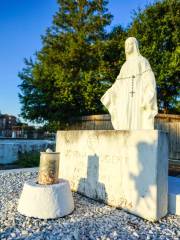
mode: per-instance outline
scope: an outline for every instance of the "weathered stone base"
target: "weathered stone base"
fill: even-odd
[[[23,189],[20,199],[19,198],[18,210],[21,214],[30,217],[32,217],[44,219],[51,219],[59,217],[62,217],[69,214],[73,211],[74,207],[74,204],[72,195],[68,181],[61,179],[60,178],[60,182],[58,184],[48,185],[41,185],[36,183],[36,180],[32,180],[25,183]]]
[[[169,177],[169,179],[168,184],[169,182],[168,191],[168,209],[169,213],[177,215],[180,215],[180,178],[174,177]]]
[[[59,177],[68,179],[72,190],[77,191],[91,198],[103,201],[110,205],[122,208],[132,213],[149,220],[155,221],[167,214],[167,196],[168,174],[168,152],[167,135],[163,132],[155,130],[129,131],[102,130],[96,131],[57,131],[56,151],[60,153],[60,168]]]

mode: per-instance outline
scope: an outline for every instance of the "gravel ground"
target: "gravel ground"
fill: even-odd
[[[74,193],[75,204],[76,208],[72,214],[68,216],[54,220],[43,220],[22,216],[17,211],[17,204],[21,190],[22,190],[23,184],[26,180],[34,178],[37,176],[37,172],[32,170],[24,171],[17,170],[15,171],[0,171],[0,240],[11,239],[37,239],[41,240],[48,239],[78,240],[97,239],[101,240],[116,239],[176,239],[180,239],[180,220],[177,216],[169,215],[158,222],[154,223],[144,220],[131,214],[127,213],[122,210],[118,210],[82,196],[78,194]]]

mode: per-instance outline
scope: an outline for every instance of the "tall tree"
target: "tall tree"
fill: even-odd
[[[51,123],[55,122],[63,123],[68,117],[86,114],[98,113],[102,111],[102,106],[100,103],[100,98],[103,93],[105,88],[105,84],[101,84],[105,77],[100,73],[100,66],[102,61],[101,54],[106,36],[104,28],[111,22],[111,16],[106,8],[108,1],[104,0],[58,0],[59,9],[53,19],[52,27],[47,30],[46,35],[42,38],[43,42],[43,47],[41,51],[37,52],[35,61],[25,59],[25,68],[18,74],[22,81],[20,85],[21,92],[19,95],[22,106],[21,114],[26,119],[33,120],[41,122],[46,120]]]
[[[156,2],[152,5],[148,6],[144,11],[139,11],[135,13],[133,21],[128,31],[129,36],[134,36],[139,40],[141,53],[148,58],[152,66],[152,68],[155,73],[157,83],[158,99],[159,110],[165,113],[171,113],[180,112],[180,107],[178,104],[178,97],[180,93],[180,47],[179,43],[180,29],[180,1],[174,0],[164,0]]]
[[[110,86],[115,80],[119,72],[121,67],[125,60],[125,56],[124,43],[126,39],[127,35],[125,30],[120,26],[121,25],[115,27],[108,33],[107,38],[103,45],[101,53],[101,59],[100,70],[104,78],[104,83],[108,83],[109,83]],[[108,84],[107,85],[109,88]]]

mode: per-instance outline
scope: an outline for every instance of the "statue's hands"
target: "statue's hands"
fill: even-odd
[[[152,117],[152,108],[150,104],[142,104],[142,108],[144,113],[144,115],[146,119],[151,119]]]
[[[145,104],[144,102],[141,106],[143,110],[150,111],[152,110],[152,108],[150,104]]]
[[[143,103],[142,102],[141,107],[143,110],[146,110],[146,105],[147,104]]]

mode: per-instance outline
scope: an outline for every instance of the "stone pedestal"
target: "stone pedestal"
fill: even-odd
[[[180,215],[180,178],[174,177],[169,177],[168,182],[169,183],[168,188],[168,207],[169,213],[177,215]]]
[[[83,131],[57,131],[56,151],[60,153],[60,171],[59,176],[69,180],[71,189],[91,198],[99,200],[116,207],[122,208],[132,213],[149,220],[155,221],[167,214],[167,198],[168,194],[167,190],[168,182],[168,152],[167,135],[163,132],[155,130],[129,131],[106,130],[90,131],[87,130]]]
[[[23,189],[20,199],[19,198],[18,210],[21,214],[30,217],[32,217],[44,219],[51,219],[55,218],[62,217],[69,214],[73,211],[74,207],[74,204],[72,195],[68,181],[61,179],[60,179],[59,183],[51,185],[41,185],[36,183],[36,180],[32,180],[25,183]]]

